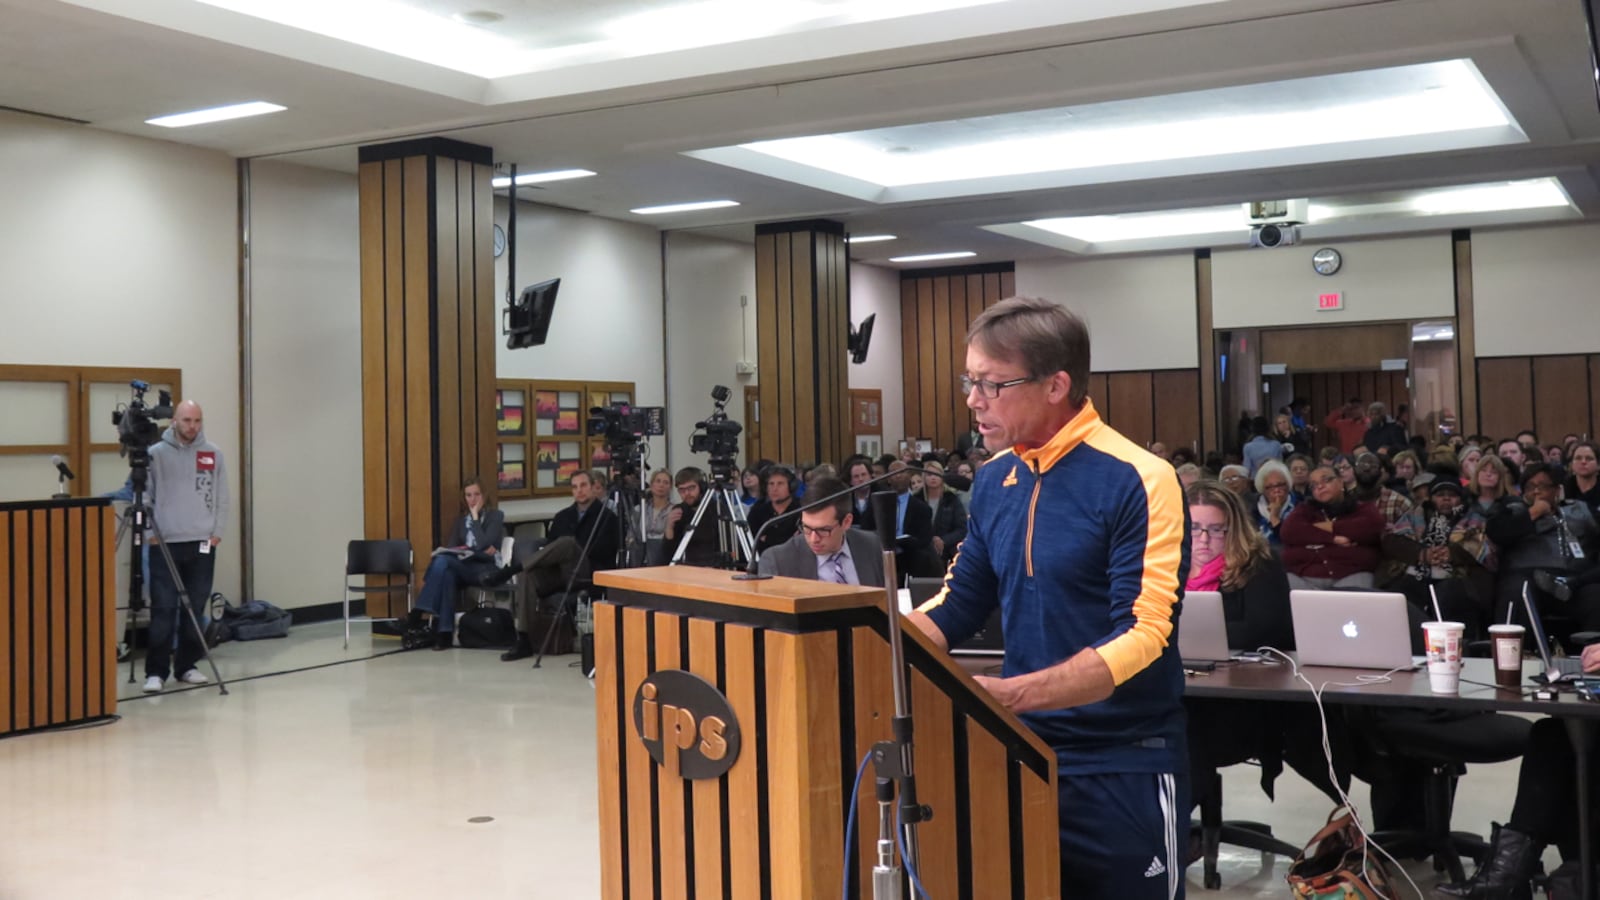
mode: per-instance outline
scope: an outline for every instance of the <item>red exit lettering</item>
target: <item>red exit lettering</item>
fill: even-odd
[[[1343,308],[1343,302],[1342,293],[1326,293],[1318,295],[1318,310],[1338,310]]]

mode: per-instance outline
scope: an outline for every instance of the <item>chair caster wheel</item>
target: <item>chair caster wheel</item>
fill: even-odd
[[[1219,873],[1208,873],[1203,876],[1203,884],[1206,890],[1219,890],[1222,885],[1222,880]]]

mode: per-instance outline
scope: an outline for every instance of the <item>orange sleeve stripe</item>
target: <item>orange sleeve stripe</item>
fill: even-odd
[[[1148,506],[1148,526],[1140,591],[1133,604],[1135,623],[1133,628],[1096,649],[1110,670],[1116,685],[1122,684],[1156,661],[1168,645],[1173,630],[1172,611],[1177,602],[1178,570],[1181,563],[1184,535],[1184,502],[1178,483],[1164,463],[1153,457],[1141,459],[1142,454],[1126,452],[1138,449],[1119,434],[1102,432],[1092,442],[1098,449],[1134,464],[1140,475]]]

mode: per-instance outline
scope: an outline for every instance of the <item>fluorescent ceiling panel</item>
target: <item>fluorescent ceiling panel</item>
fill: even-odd
[[[698,211],[740,206],[737,201],[723,199],[719,200],[698,201],[636,208],[630,210],[631,213],[642,215],[651,215]]]
[[[284,106],[262,101],[246,102],[157,117],[146,120],[146,124],[172,128],[186,127],[262,115],[286,110]]]
[[[874,235],[851,235],[846,238],[846,243],[851,244],[861,244],[872,243],[896,240],[898,236],[890,234],[878,234]]]
[[[884,202],[1015,189],[1048,187],[1420,152],[1527,141],[1523,133],[1469,60],[1445,61],[1051,109],[776,140],[698,151],[689,155]]]
[[[976,257],[975,251],[952,251],[950,252],[943,252],[891,257],[889,261],[898,263],[913,262],[921,262]]]
[[[518,174],[515,180],[517,185],[524,185],[585,178],[597,175],[593,171],[582,169],[565,169],[541,172]],[[491,185],[496,188],[503,188],[511,185],[512,180],[509,176],[492,178]]]

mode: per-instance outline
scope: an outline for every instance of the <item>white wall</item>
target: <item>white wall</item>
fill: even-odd
[[[0,112],[0,360],[13,364],[180,368],[186,396],[203,404],[206,435],[222,449],[229,464],[229,487],[235,501],[218,562],[215,589],[239,597],[237,294],[236,192],[233,160],[221,153]],[[95,439],[112,439],[110,422],[94,422]]]
[[[544,346],[508,351],[497,332],[497,372],[498,377],[630,381],[637,386],[636,406],[665,405],[663,377],[664,345],[660,232],[653,228],[520,201],[517,229],[517,289],[554,277],[562,279],[547,342]],[[544,498],[502,503],[507,514],[559,510],[571,500]],[[496,261],[497,309],[505,307],[508,253]],[[651,439],[650,467],[665,465],[667,439]],[[505,226],[508,214],[508,202],[496,199],[496,221]]]
[[[252,307],[254,484],[254,588],[257,597],[287,608],[340,601],[337,575],[343,570],[346,541],[363,537],[362,425],[358,191],[355,176],[264,160],[251,164],[252,224]]]
[[[688,442],[695,422],[703,420],[714,411],[710,392],[717,384],[727,386],[733,394],[726,406],[727,415],[745,428],[739,439],[742,454],[754,423],[744,422],[744,387],[757,384],[756,375],[738,376],[734,365],[741,360],[755,361],[757,345],[754,258],[754,245],[678,232],[667,234],[666,279],[666,356],[669,373],[667,466],[674,471],[689,464],[706,468],[707,456],[689,453]]]
[[[1187,254],[1059,261],[1027,260],[1016,262],[1017,294],[1053,300],[1068,307],[1084,318],[1091,334],[1091,370],[1097,372],[1198,367],[1198,354],[1194,256]]]
[[[1575,225],[1496,231],[1472,231],[1472,259],[1477,356],[1600,352],[1600,310],[1595,303],[1600,296],[1600,224]]]
[[[1363,321],[1454,317],[1453,247],[1448,233],[1374,240],[1319,243],[1272,249],[1237,249],[1213,253],[1213,324],[1218,329],[1296,325],[1344,324]],[[1343,267],[1334,276],[1316,275],[1310,257],[1322,246],[1332,246],[1343,255]],[[1319,293],[1343,292],[1344,310],[1320,313],[1316,305]]]
[[[882,447],[890,453],[904,437],[903,380],[903,350],[899,271],[854,263],[850,267],[850,317],[855,327],[869,315],[875,315],[874,332],[866,363],[849,365],[849,387],[853,389],[881,389],[883,400],[881,415],[884,430]]]

